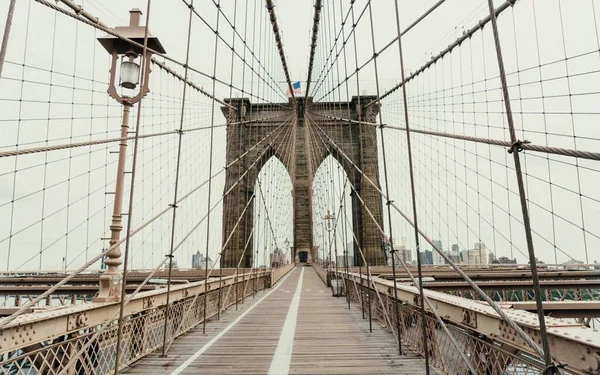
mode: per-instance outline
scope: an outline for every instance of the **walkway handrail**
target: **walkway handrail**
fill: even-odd
[[[43,311],[21,315],[0,331],[3,337],[27,337],[23,339],[16,339],[0,343],[0,354],[11,352],[19,349],[67,335],[73,332],[91,329],[103,323],[119,309],[119,302],[102,303],[98,302],[89,303],[59,308],[53,308]],[[167,296],[166,288],[141,292],[134,296],[125,308],[124,316],[135,316],[141,314],[147,314],[151,311],[164,307]],[[204,280],[186,284],[172,285],[170,293],[170,304],[181,303],[195,296],[204,294]],[[270,270],[255,272],[249,272],[244,275],[246,283],[255,279],[263,280],[265,285],[269,287]],[[219,290],[219,278],[208,280],[207,289],[209,293]],[[221,282],[221,289],[228,288],[235,280],[235,275],[224,277]],[[243,280],[238,280],[239,284]]]
[[[272,269],[271,274],[271,287],[277,283],[281,278],[294,269],[295,265],[294,263],[290,263],[274,269]]]
[[[324,269],[320,264],[316,263],[312,263],[312,265],[318,275],[323,282],[327,285],[329,284],[328,281],[327,270]]]
[[[529,355],[537,357],[530,347],[520,339],[496,312],[485,302],[468,299],[430,290],[424,290],[428,298],[435,303],[437,312],[450,326],[464,332],[475,332],[481,337],[495,341],[521,352],[525,352]],[[598,332],[579,323],[548,317],[547,322],[549,330],[551,352],[556,361],[567,364],[567,370],[580,374],[597,373],[600,369],[600,345],[595,338]],[[520,310],[514,310],[508,306],[504,306],[504,311],[508,316],[526,331],[533,340],[539,340],[539,331],[536,314]],[[398,302],[403,309],[419,310],[419,288],[409,283],[404,284],[400,283],[397,287]],[[374,276],[371,284],[391,302],[387,304],[387,308],[392,312],[394,295],[393,290],[393,282]],[[347,273],[339,271],[337,277],[349,277],[351,281],[360,282],[361,278],[366,280],[366,276],[355,273]],[[375,317],[381,320],[385,324],[383,317]],[[487,349],[494,350],[494,344]]]

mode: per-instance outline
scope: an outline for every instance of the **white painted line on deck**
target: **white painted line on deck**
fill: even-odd
[[[297,287],[288,311],[288,313],[282,329],[278,343],[269,371],[268,375],[288,375],[290,366],[297,320],[300,300],[300,296],[302,291],[302,285],[304,268],[302,268]]]
[[[279,288],[283,283],[295,270],[294,268],[292,271],[287,274],[284,278],[280,280],[274,288],[257,301],[239,316],[195,353],[170,374],[173,375],[178,375],[184,370],[194,361],[201,355],[205,352],[224,335],[240,321],[253,309],[260,303]],[[304,270],[302,268],[302,273]]]

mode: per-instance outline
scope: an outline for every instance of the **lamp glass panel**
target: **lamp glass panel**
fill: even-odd
[[[137,63],[128,61],[124,61],[121,63],[120,76],[121,86],[130,89],[134,89],[137,85],[139,77],[140,67]]]

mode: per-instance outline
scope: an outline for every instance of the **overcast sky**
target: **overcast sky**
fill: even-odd
[[[0,151],[118,137],[121,107],[106,95],[109,56],[95,39],[105,34],[33,1],[20,0],[17,6],[0,86]],[[600,133],[597,105],[600,89],[599,6],[590,1],[522,0],[498,18],[517,135],[536,144],[597,152]],[[10,253],[10,269],[73,268],[106,248],[116,172],[116,143],[0,159],[0,256],[0,267],[5,268]],[[462,249],[473,248],[475,242],[483,241],[491,252],[527,261],[512,159],[504,148],[417,134],[412,139],[420,226],[431,238],[441,240],[446,250],[456,243]],[[408,84],[409,121],[413,128],[504,140],[509,140],[490,25]],[[537,255],[549,264],[574,259],[593,262],[600,247],[600,203],[598,162],[526,152],[522,156]],[[225,118],[208,97],[188,89],[182,128],[192,130],[183,135],[179,197],[193,191],[177,211],[175,244],[182,242],[176,257],[180,266],[189,266],[192,253],[209,248],[213,260],[221,249],[223,172],[211,182],[211,220],[207,229],[209,159],[211,147],[209,127],[215,124],[211,174],[221,171],[225,163]],[[287,88],[264,2],[255,0],[221,1],[223,12],[242,37],[238,39],[223,16],[219,16],[219,33],[226,42],[218,41],[215,77],[229,84],[216,84],[215,97],[251,96],[251,101],[283,102]],[[325,1],[312,82],[314,100],[347,100],[358,93],[378,94],[373,63],[367,65],[345,85],[336,86],[350,73],[372,57],[371,25],[365,1],[355,1],[356,43],[350,37],[344,53],[333,42],[349,9],[349,1]],[[405,74],[412,73],[488,14],[486,0],[449,0],[403,37]],[[133,228],[145,222],[173,203],[178,135],[173,134],[141,140],[134,198]],[[306,87],[313,9],[311,0],[278,0],[276,10],[291,78]],[[154,66],[140,119],[141,135],[172,131],[180,126],[183,85],[168,74]],[[213,73],[217,9],[211,0],[194,1],[198,15],[193,16],[190,43],[190,79],[211,93]],[[189,10],[183,1],[152,0],[149,28],[160,39],[170,58],[185,62]],[[412,215],[405,134],[387,127],[385,134],[391,200],[406,214]],[[158,265],[170,248],[171,211],[134,236],[131,255],[136,269]],[[272,174],[269,187],[276,209],[278,245],[291,236],[290,183],[281,164],[275,163],[261,175]],[[77,0],[109,26],[126,25],[130,8],[147,9],[145,0]],[[394,2],[385,0],[372,3],[375,52],[397,37]],[[395,43],[378,57],[379,88],[381,95],[400,81],[399,54]],[[382,122],[402,128],[405,123],[400,89],[382,101]],[[401,0],[399,4],[402,30],[436,2]],[[391,224],[395,241],[416,248],[411,227],[394,211]],[[3,30],[8,4],[0,5],[0,26]],[[348,20],[342,33],[348,38],[353,24]],[[167,60],[168,66],[183,74],[183,67]],[[340,203],[319,204],[319,212]],[[136,125],[137,107],[132,112],[130,125]],[[232,54],[233,39],[238,56]],[[128,171],[132,160],[129,146]],[[380,137],[379,158],[383,162]]]

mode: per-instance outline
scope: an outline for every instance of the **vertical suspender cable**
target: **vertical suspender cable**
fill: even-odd
[[[386,202],[388,217],[390,254],[392,263],[392,271],[394,290],[394,310],[399,354],[402,354],[402,344],[399,320],[399,310],[398,303],[396,271],[394,256],[393,239],[393,233],[391,213],[391,204],[390,200],[388,175],[385,143],[384,136],[383,123],[381,111],[378,111],[381,139],[383,161],[384,177],[387,198]],[[369,13],[372,45],[374,66],[376,82],[376,93],[379,98],[380,90],[378,76],[377,53],[376,54],[372,9],[371,3],[369,3]],[[393,331],[392,327],[389,328]]]
[[[3,37],[2,44],[0,48],[0,77],[2,76],[2,72],[6,54],[7,50],[8,44],[12,23],[12,19],[13,19],[16,0],[11,0],[8,11],[6,21]]]
[[[169,265],[167,281],[167,290],[163,329],[162,357],[166,356],[168,336],[167,333],[170,302],[170,296],[172,272],[173,260],[173,254],[175,243],[175,231],[178,191],[182,143],[185,104],[188,85],[184,83],[183,88],[181,108],[180,123],[178,134],[178,143],[176,167],[173,202],[171,206],[173,210],[171,230],[170,250],[168,255],[169,261]],[[194,7],[193,4],[194,0],[190,0],[189,13],[188,30],[186,52],[186,61],[184,70],[184,81],[188,80],[188,68],[190,49],[192,23],[192,19]]]
[[[409,119],[405,85],[402,85],[404,114],[405,118],[409,169],[411,188],[411,196],[413,211],[414,230],[416,251],[419,282],[419,289],[420,297],[419,301],[421,313],[422,331],[423,345],[426,368],[426,374],[430,374],[429,361],[429,349],[427,335],[427,326],[425,314],[422,268],[419,244],[419,234],[417,214],[417,206],[415,190],[414,169],[413,165],[411,139]],[[401,77],[401,82],[405,81],[403,56],[399,20],[398,0],[395,0],[395,7],[398,38],[398,43]],[[388,207],[390,207],[391,202],[388,201]]]
[[[548,342],[547,331],[542,303],[541,290],[537,270],[537,265],[533,243],[530,221],[520,159],[519,154],[521,141],[516,138],[516,133],[512,113],[504,64],[500,42],[497,23],[497,17],[494,8],[493,0],[488,0],[488,4],[495,46],[497,57],[506,115],[512,144],[508,152],[513,154],[517,182],[522,212],[532,278],[535,295],[536,306],[539,322],[542,345],[544,353],[544,360],[547,367],[546,374],[550,374],[555,373],[556,369],[552,364],[552,360]]]
[[[206,315],[208,294],[207,296],[208,288],[208,263],[210,243],[210,211],[207,220],[206,244],[205,265],[205,271],[203,309],[203,334],[206,334]],[[218,7],[220,7],[220,0],[216,3],[217,11],[215,41],[213,63],[212,92],[213,97],[215,95],[217,60],[217,56],[219,40],[219,35],[218,31],[219,27],[220,13]],[[213,100],[211,108],[211,121],[210,140],[209,173],[210,177],[212,174],[213,154],[214,146],[214,120],[215,104]],[[208,206],[210,208],[212,188],[212,178],[208,185]]]

